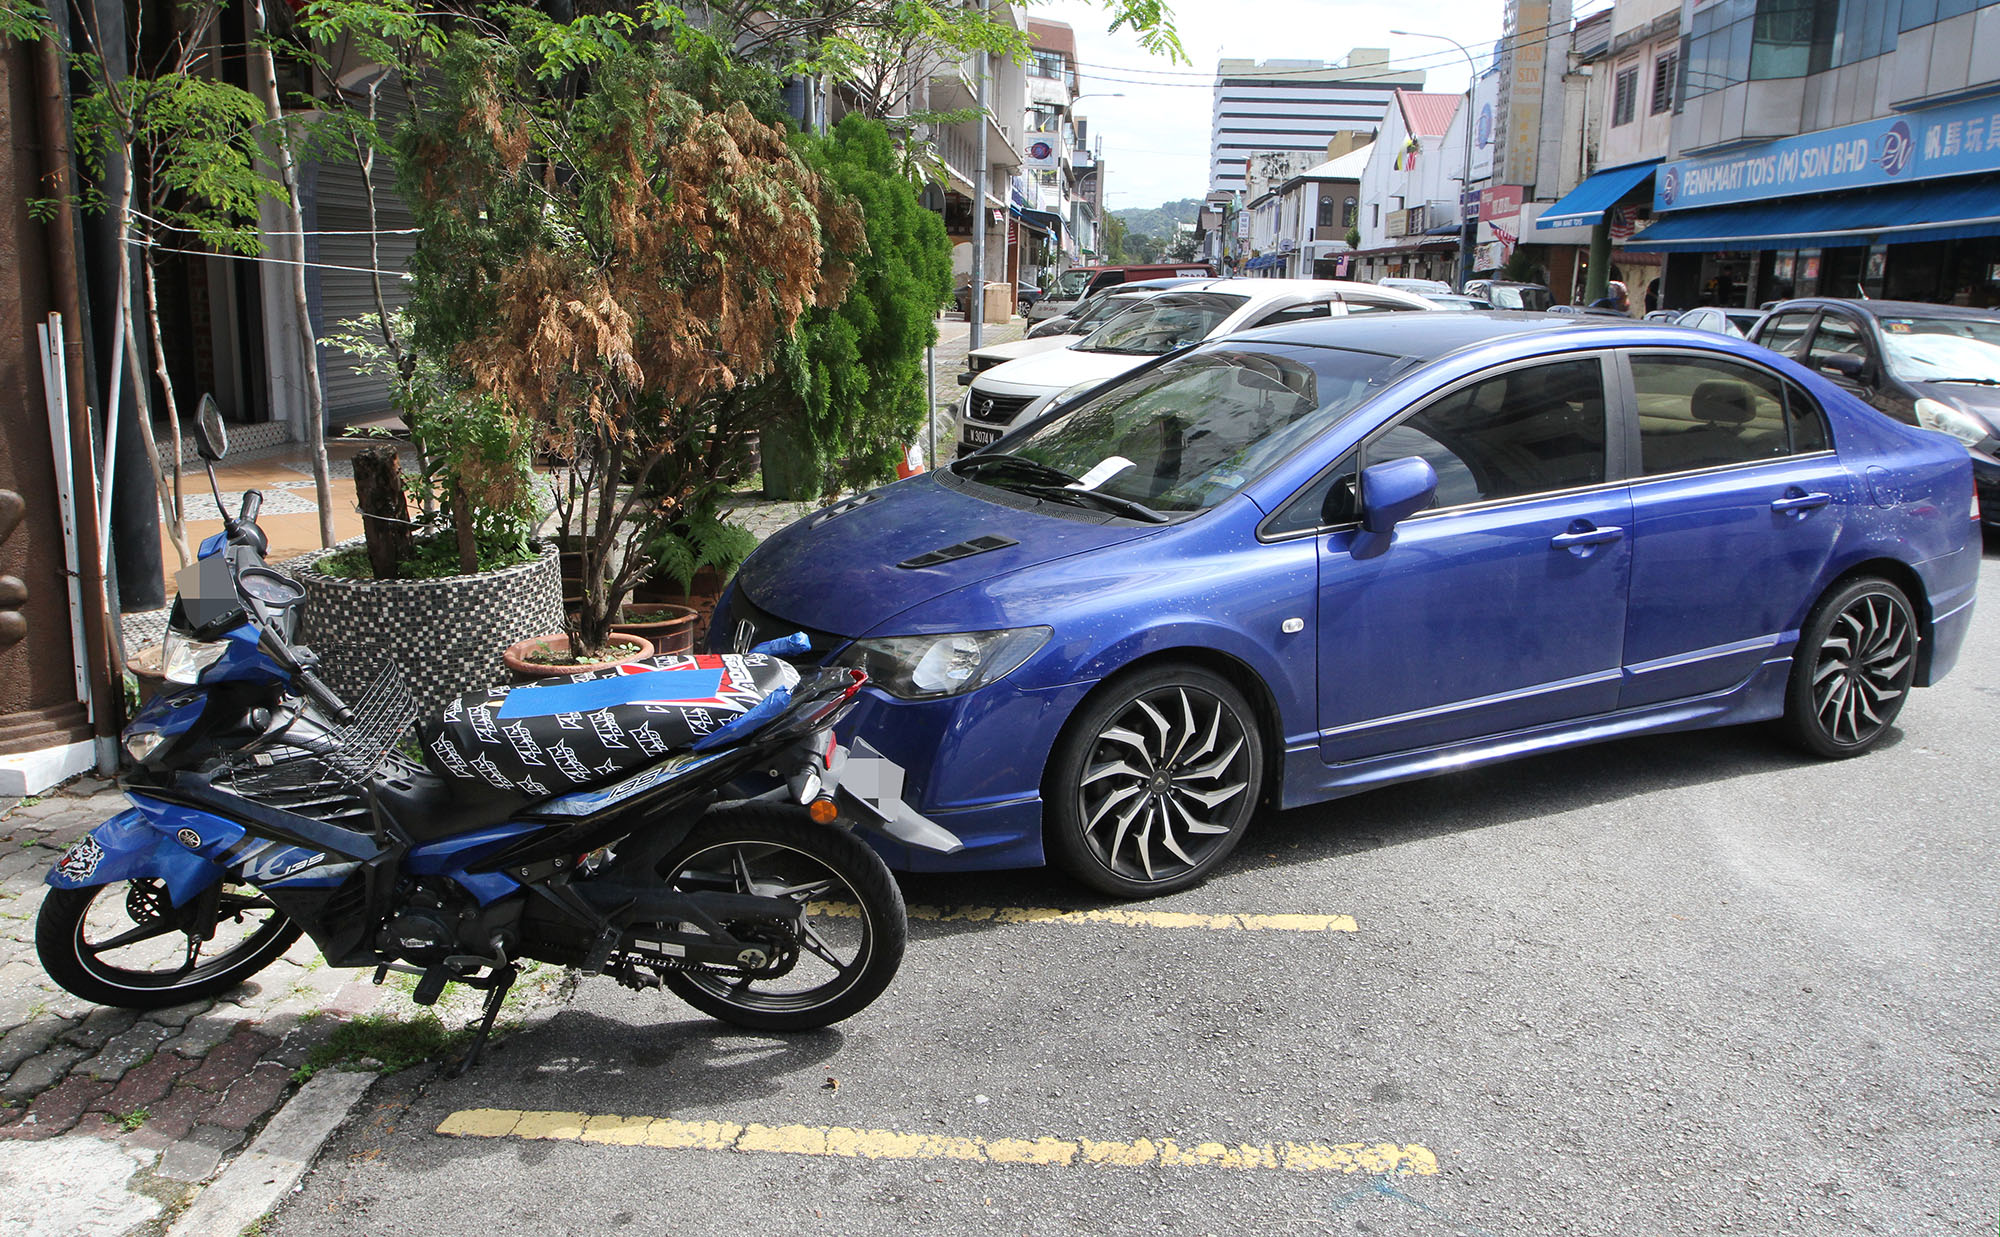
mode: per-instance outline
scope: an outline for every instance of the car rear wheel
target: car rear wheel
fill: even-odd
[[[1789,739],[1806,751],[1828,759],[1857,756],[1876,746],[1887,734],[1906,698],[1915,673],[1919,634],[1916,618],[1905,594],[1893,584],[1880,578],[1862,578],[1845,583],[1820,601],[1802,631],[1789,680],[1783,728]]]
[[[1183,889],[1204,879],[1237,846],[1257,806],[1263,770],[1262,742],[1254,712],[1242,693],[1222,677],[1192,665],[1169,665],[1146,670],[1115,681],[1083,706],[1058,743],[1045,790],[1045,839],[1055,861],[1078,880],[1102,892],[1125,897],[1155,896]]]

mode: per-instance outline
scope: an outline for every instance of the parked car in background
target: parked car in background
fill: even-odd
[[[1026,315],[1034,305],[1043,300],[1043,293],[1039,286],[1023,281],[1016,284],[1016,311]],[[970,295],[971,283],[960,283],[954,292],[954,303],[959,313],[969,314]]]
[[[1121,298],[1138,293],[1148,294],[1169,288],[1182,286],[1210,276],[1195,277],[1166,277],[1117,284],[1091,294],[1065,312],[1037,320],[1027,331],[1026,338],[1037,339],[1055,335],[1083,335],[1113,314],[1130,306]]]
[[[1009,362],[1073,345],[1099,325],[1168,288],[1195,281],[1185,280],[1154,280],[1135,284],[1117,285],[1089,297],[1077,307],[1078,316],[1049,319],[1031,331],[1026,338],[982,347],[967,353],[967,368],[958,374],[957,381],[962,386],[971,384],[979,373]],[[1069,329],[1059,332],[1039,333],[1043,327],[1059,323],[1070,324]]]
[[[1762,310],[1700,306],[1673,316],[1672,320],[1679,325],[1745,339],[1764,315]]]
[[[2000,310],[1897,301],[1806,298],[1777,302],[1749,332],[1749,339],[1804,364],[1893,419],[1946,433],[1962,442],[1970,455],[1986,522],[2000,524]]]
[[[1425,298],[1437,308],[1458,311],[1482,311],[1489,310],[1493,307],[1482,298],[1452,293],[1424,293]]]
[[[860,703],[844,724],[846,809],[894,866],[912,870],[1000,869],[1054,863],[1094,888],[1125,897],[1167,893],[1203,879],[1238,845],[1260,805],[1288,808],[1445,771],[1654,731],[1778,719],[1790,740],[1823,758],[1860,755],[1888,735],[1913,687],[1934,684],[1953,667],[1969,622],[1981,552],[1965,455],[1943,437],[1886,421],[1824,377],[1740,340],[1673,327],[1513,313],[1413,313],[1323,317],[1215,339],[1104,385],[992,450],[815,513],[768,539],[742,566],[711,623],[711,647],[726,651],[803,629],[815,660],[868,671]]]
[[[1110,319],[1071,345],[1013,361],[977,374],[960,412],[959,454],[969,454],[996,441],[1032,411],[1038,416],[1046,399],[1092,387],[1158,357],[1212,337],[1254,327],[1376,310],[1434,310],[1425,298],[1369,284],[1341,281],[1232,278],[1196,282],[1161,292]]]
[[[1029,316],[1032,322],[1066,313],[1070,307],[1091,294],[1117,285],[1160,278],[1213,278],[1218,274],[1213,264],[1202,262],[1167,262],[1147,264],[1093,265],[1072,267],[1056,276],[1048,295]]]
[[[1450,294],[1454,291],[1449,284],[1443,281],[1392,276],[1383,278],[1376,281],[1377,286],[1423,295],[1442,294]]]
[[[1492,308],[1536,311],[1548,310],[1553,304],[1553,293],[1544,285],[1516,281],[1485,279],[1468,281],[1464,289],[1467,294],[1482,297]]]

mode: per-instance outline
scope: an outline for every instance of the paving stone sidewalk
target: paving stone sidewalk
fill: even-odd
[[[121,1150],[134,1166],[126,1191],[138,1212],[105,1211],[88,1225],[93,1237],[158,1232],[295,1089],[294,1073],[343,1021],[368,1012],[405,1017],[418,1012],[399,985],[374,986],[371,971],[329,969],[306,938],[260,974],[222,997],[143,1014],[93,1005],[67,994],[45,975],[35,957],[34,934],[47,870],[73,841],[128,805],[123,795],[108,783],[86,779],[41,799],[0,800],[0,1151],[19,1142],[49,1143],[44,1161],[52,1168],[83,1146]],[[443,1010],[448,1027],[469,1023],[465,1009]],[[14,1171],[11,1160],[0,1164],[0,1179]]]

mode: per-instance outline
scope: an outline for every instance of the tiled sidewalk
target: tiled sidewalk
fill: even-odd
[[[34,934],[47,870],[73,841],[128,805],[122,793],[88,778],[45,798],[0,803],[0,1148],[16,1140],[116,1147],[137,1167],[121,1201],[149,1223],[184,1206],[294,1089],[294,1073],[342,1022],[364,1013],[409,1017],[418,1011],[399,986],[374,986],[369,972],[326,967],[308,939],[225,997],[146,1013],[95,1006],[66,993],[45,975],[35,955]],[[557,972],[525,975],[508,1013],[514,1017],[559,994]],[[445,1016],[447,1026],[466,1025],[468,1015],[458,1001]],[[114,1237],[129,1227],[92,1227],[93,1237]],[[41,1231],[0,1224],[6,1233]]]

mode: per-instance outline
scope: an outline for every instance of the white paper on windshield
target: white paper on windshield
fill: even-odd
[[[1115,455],[1107,458],[1091,469],[1067,488],[1086,490],[1093,490],[1123,470],[1134,467],[1134,462],[1124,457]]]

